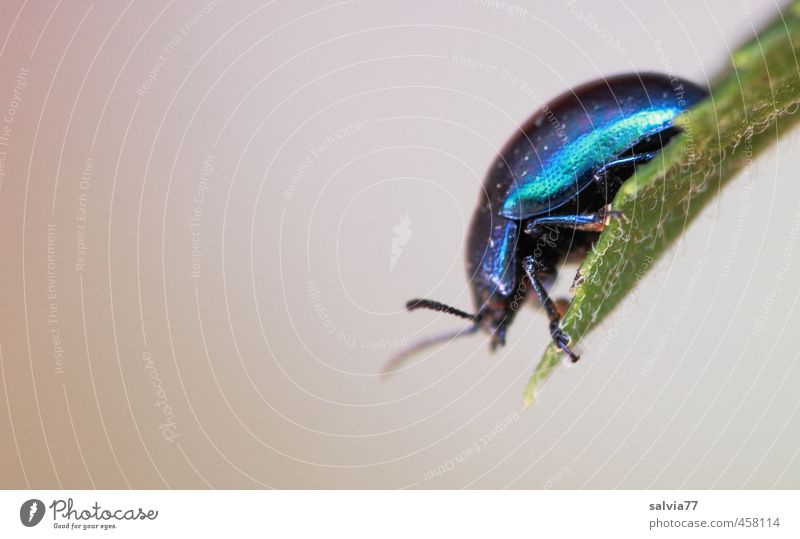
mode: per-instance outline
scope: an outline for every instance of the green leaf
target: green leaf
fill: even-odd
[[[800,2],[795,2],[754,38],[734,53],[732,67],[712,84],[710,97],[683,115],[678,120],[685,132],[666,147],[657,158],[642,167],[621,187],[613,203],[613,208],[624,213],[626,219],[612,221],[582,264],[570,307],[563,318],[561,326],[573,346],[608,315],[643,278],[649,269],[682,233],[687,226],[726,184],[800,118],[800,8]],[[545,352],[525,391],[524,400],[526,406],[531,404],[537,390],[563,358],[561,351],[551,344]]]

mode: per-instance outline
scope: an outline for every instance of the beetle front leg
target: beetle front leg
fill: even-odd
[[[633,171],[637,166],[648,162],[657,156],[657,152],[650,152],[645,151],[635,154],[623,156],[605,164],[596,170],[593,175],[594,182],[601,184],[605,184],[609,179],[617,183],[615,176],[629,177]]]
[[[565,228],[583,231],[598,232],[602,232],[609,223],[611,218],[624,219],[624,213],[614,210],[610,210],[595,213],[574,215],[563,215],[543,217],[537,218],[530,221],[526,224],[525,233],[533,236],[547,226],[559,228]]]
[[[561,318],[558,309],[550,297],[539,279],[535,274],[537,263],[533,256],[528,256],[523,259],[522,264],[523,270],[526,274],[531,284],[533,289],[546,312],[550,321],[549,328],[553,342],[563,350],[570,358],[574,362],[578,361],[579,357],[568,347],[569,337],[565,335],[559,326]]]

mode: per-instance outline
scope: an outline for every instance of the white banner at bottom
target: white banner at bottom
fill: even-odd
[[[800,492],[795,491],[168,491],[0,491],[0,537],[105,537],[117,539],[132,537],[186,537],[188,533],[204,536],[305,538],[312,537],[380,538],[438,537],[558,537],[568,536],[603,537],[799,537]]]

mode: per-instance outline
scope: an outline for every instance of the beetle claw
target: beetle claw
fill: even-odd
[[[615,219],[619,221],[627,223],[629,220],[626,215],[622,211],[618,210],[609,210],[605,212],[603,225],[606,226],[610,225],[612,219]]]
[[[560,328],[556,328],[552,333],[552,337],[555,344],[561,348],[570,358],[573,363],[577,362],[580,358],[580,356],[574,353],[570,348],[568,344],[570,339]]]

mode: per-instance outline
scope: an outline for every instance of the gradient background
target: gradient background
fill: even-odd
[[[491,2],[487,0],[407,1],[24,2],[4,0],[0,22],[0,111],[15,110],[9,134],[0,186],[0,310],[0,486],[7,488],[680,488],[796,488],[800,485],[799,334],[797,236],[800,229],[798,134],[791,134],[728,187],[610,319],[582,344],[583,361],[557,372],[531,409],[520,412],[524,386],[548,340],[545,318],[535,307],[520,313],[504,350],[490,356],[483,334],[420,357],[386,382],[378,374],[399,342],[458,326],[463,322],[433,313],[408,314],[400,310],[408,297],[428,296],[471,309],[463,265],[463,240],[484,173],[500,145],[543,101],[584,80],[632,70],[671,71],[703,83],[728,64],[730,51],[780,8],[774,0],[623,2]],[[408,215],[407,241],[392,263],[393,229]]]

